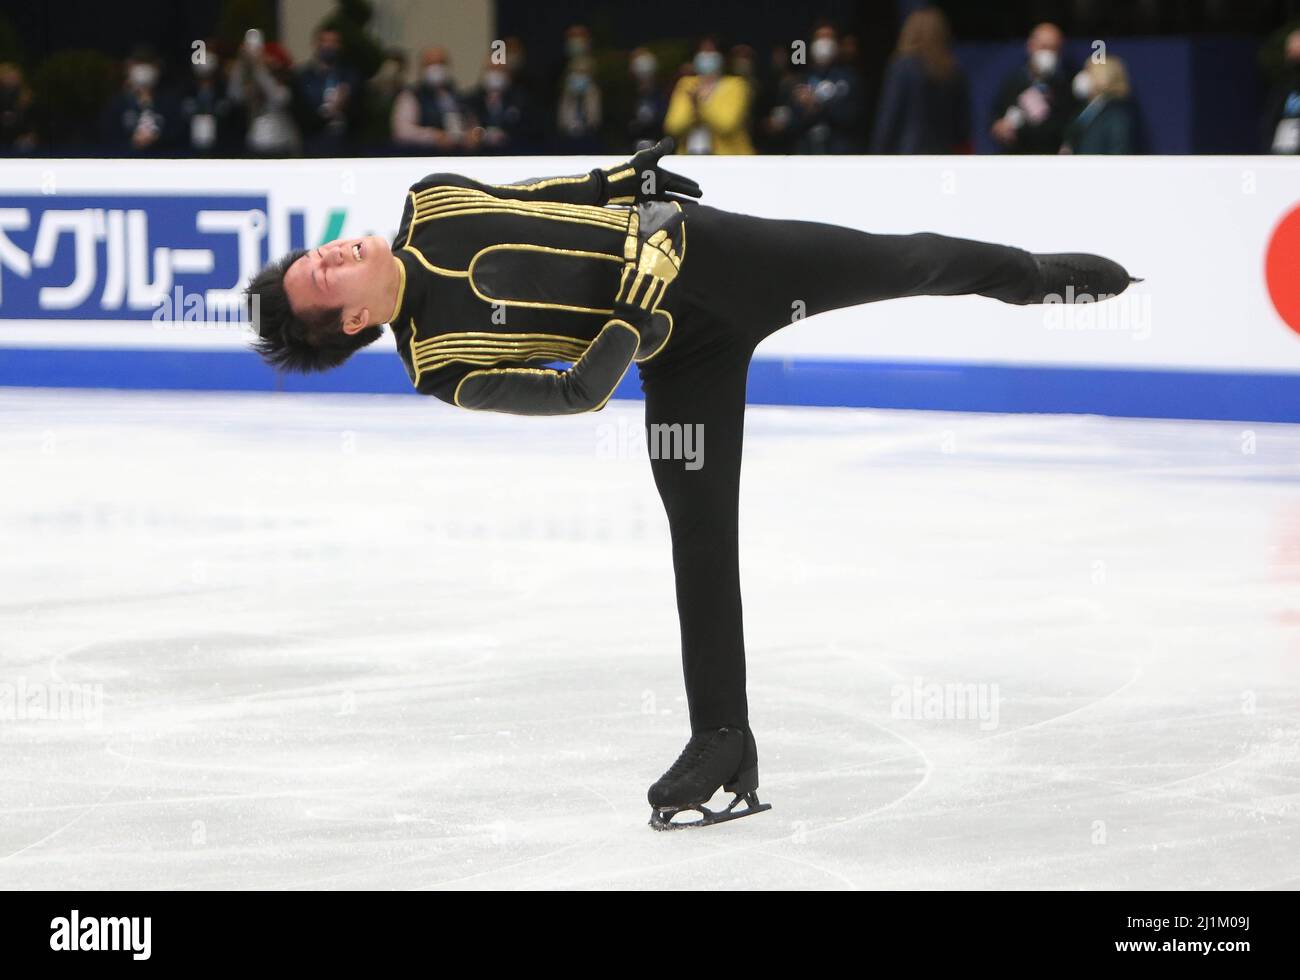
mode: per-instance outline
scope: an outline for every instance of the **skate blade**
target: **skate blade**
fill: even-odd
[[[771,804],[760,803],[756,795],[752,792],[743,796],[738,793],[724,811],[714,811],[702,806],[675,808],[653,808],[649,822],[650,827],[657,831],[663,831],[704,827],[741,818],[771,809]],[[677,815],[692,812],[700,814],[700,819],[677,821],[673,820]],[[744,809],[735,809],[743,801],[746,805]]]

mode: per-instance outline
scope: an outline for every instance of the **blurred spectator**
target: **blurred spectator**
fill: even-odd
[[[589,28],[582,24],[574,24],[565,30],[565,53],[567,61],[571,62],[575,59],[587,57],[591,54],[591,37]]]
[[[122,89],[110,102],[104,113],[102,125],[105,142],[122,156],[164,155],[173,137],[177,121],[172,107],[160,92],[161,66],[156,54],[145,45],[135,49],[126,63],[126,77]]]
[[[1083,154],[1132,154],[1138,152],[1138,131],[1136,111],[1130,97],[1130,85],[1124,62],[1115,54],[1108,54],[1103,61],[1089,60],[1073,80],[1073,93],[1076,99],[1085,105],[1077,118],[1067,127],[1061,152]]]
[[[845,34],[839,39],[840,53],[840,60],[845,64],[860,70],[861,64],[861,48],[859,38],[853,34]]]
[[[0,67],[0,154],[27,153],[34,149],[36,142],[30,109],[32,98],[31,90],[26,84],[21,68],[13,63],[2,63]]]
[[[858,137],[861,130],[861,81],[855,69],[840,62],[838,40],[835,29],[827,24],[817,28],[809,48],[811,63],[805,75],[791,91],[790,116],[790,129],[796,136],[793,152],[805,154],[851,153],[862,151]]]
[[[228,93],[231,100],[243,106],[247,118],[246,149],[255,156],[297,156],[301,149],[299,133],[291,111],[293,103],[292,76],[288,54],[278,44],[266,45],[260,30],[250,29],[246,33],[230,75]]]
[[[1007,152],[1029,154],[1057,152],[1062,142],[1065,127],[1077,113],[1078,107],[1071,94],[1070,82],[1060,59],[1064,40],[1061,30],[1055,24],[1043,23],[1034,28],[1027,41],[1028,62],[1007,77],[1000,88],[994,107],[994,120],[991,126],[991,135]]]
[[[1300,154],[1300,29],[1290,31],[1285,40],[1283,74],[1270,93],[1265,118],[1264,150],[1271,153],[1293,155]]]
[[[297,81],[303,114],[304,150],[311,156],[342,156],[349,143],[361,98],[359,76],[356,70],[342,61],[342,37],[337,30],[323,28],[316,31],[313,58],[298,70]]]
[[[510,71],[514,84],[519,85],[525,85],[532,80],[531,70],[528,63],[525,47],[521,39],[516,36],[511,36],[504,39],[505,59],[506,68]]]
[[[756,105],[756,116],[760,121],[756,131],[761,152],[774,153],[790,153],[795,136],[791,125],[793,121],[793,90],[801,81],[791,62],[789,48],[782,43],[772,47],[768,76],[759,86]]]
[[[557,64],[553,64],[544,76],[533,80],[539,87],[534,91],[543,92],[553,109],[563,92],[566,78],[573,60],[590,56],[592,48],[590,32],[585,24],[573,24],[564,31],[564,58]],[[555,114],[553,110],[550,114],[550,124],[555,124]]]
[[[912,12],[904,22],[896,49],[887,69],[870,152],[886,154],[943,154],[970,151],[970,119],[969,86],[952,52],[949,25],[943,13],[936,8],[925,8]]]
[[[749,103],[752,109],[759,87],[759,82],[755,59],[755,53],[753,47],[747,44],[736,44],[731,49],[728,55],[728,62],[731,74],[745,82],[749,90]]]
[[[570,60],[564,79],[557,112],[557,148],[559,152],[576,154],[601,152],[603,148],[599,133],[602,121],[602,106],[601,93],[594,77],[595,62],[587,55],[578,55]]]
[[[235,133],[236,125],[235,114],[220,72],[220,64],[214,41],[207,41],[201,59],[192,63],[190,77],[180,103],[181,142],[187,155],[198,156],[227,155],[236,150]]]
[[[695,74],[682,77],[674,87],[664,125],[666,133],[675,138],[686,153],[701,154],[753,154],[754,150],[747,129],[750,95],[749,84],[737,77],[723,74],[723,55],[713,40],[707,39],[700,44],[693,62]]]
[[[629,70],[633,80],[635,90],[631,120],[628,125],[631,149],[635,152],[655,144],[663,135],[663,124],[668,104],[666,95],[658,82],[658,59],[649,49],[641,47],[632,50],[629,61]]]
[[[394,101],[392,117],[393,144],[400,150],[426,152],[431,149],[446,153],[459,151],[466,146],[467,129],[464,106],[455,88],[450,71],[450,60],[445,48],[436,46],[424,50],[421,59],[421,74],[415,85],[402,91]]]
[[[407,55],[401,48],[390,48],[385,51],[379,68],[364,86],[365,109],[361,116],[361,133],[363,141],[368,147],[387,147],[391,141],[390,123],[395,100],[407,84]]]
[[[511,73],[505,64],[497,64],[489,57],[485,63],[480,85],[468,100],[468,108],[480,131],[475,143],[481,152],[502,154],[528,152],[535,149],[536,126],[527,92],[515,85]]]

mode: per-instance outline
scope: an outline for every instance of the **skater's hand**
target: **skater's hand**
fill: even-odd
[[[683,213],[677,212],[661,227],[643,240],[640,233],[640,216],[635,210],[631,213],[624,251],[624,265],[618,293],[615,298],[615,312],[625,318],[630,317],[634,327],[644,322],[660,303],[668,286],[676,277],[681,265],[681,258],[674,247],[673,238],[683,222]]]
[[[666,137],[652,147],[640,151],[625,165],[607,173],[608,183],[608,196],[611,201],[621,198],[632,203],[640,203],[650,200],[671,200],[685,198],[694,199],[702,196],[702,190],[694,180],[668,171],[659,166],[660,159],[673,151],[675,144],[672,138]]]

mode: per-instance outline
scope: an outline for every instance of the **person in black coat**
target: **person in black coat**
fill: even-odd
[[[1072,96],[1070,79],[1061,62],[1061,51],[1065,40],[1061,31],[1055,24],[1043,23],[1034,28],[1027,42],[1028,62],[1006,77],[1001,86],[994,104],[990,132],[995,141],[1008,153],[1031,154],[1058,153],[1066,126],[1077,114],[1080,107]]]
[[[168,156],[176,135],[178,110],[160,86],[161,65],[153,50],[143,46],[134,50],[126,65],[126,78],[122,89],[105,109],[101,124],[104,141],[116,156]]]
[[[945,16],[934,7],[912,12],[905,22],[895,54],[887,69],[870,152],[885,154],[944,154],[968,151],[970,146],[970,98],[967,80],[951,52],[949,28]]]
[[[466,107],[474,125],[468,141],[477,152],[487,154],[515,154],[536,152],[541,146],[540,125],[527,92],[514,82],[513,76],[504,64],[498,64],[489,58],[484,67],[479,86],[466,100]]]
[[[862,83],[856,69],[840,61],[838,37],[833,27],[825,24],[816,30],[810,47],[811,63],[808,70],[791,91],[789,132],[794,136],[793,152],[803,154],[860,153]]]
[[[1300,154],[1300,28],[1288,34],[1285,44],[1284,73],[1271,91],[1264,120],[1265,124],[1261,150],[1268,153],[1291,155]]]

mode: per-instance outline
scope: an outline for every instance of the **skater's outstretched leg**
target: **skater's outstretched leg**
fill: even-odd
[[[1120,294],[1132,280],[1127,271],[1109,259],[1085,254],[1035,255],[1020,248],[925,232],[905,235],[875,234],[832,224],[808,221],[766,219],[694,205],[688,207],[692,254],[675,289],[732,324],[743,325],[755,342],[795,320],[831,310],[895,298],[926,295],[980,295],[1015,304],[1041,303],[1055,296],[1067,301],[1086,292],[1090,299]]]

